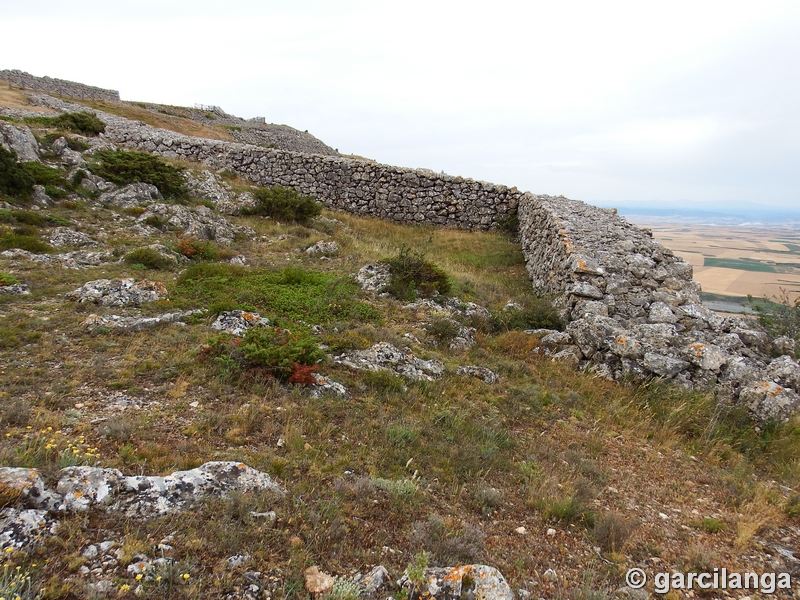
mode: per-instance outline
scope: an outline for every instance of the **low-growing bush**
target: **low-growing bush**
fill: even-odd
[[[781,297],[777,298],[777,302],[759,301],[754,300],[752,296],[748,296],[748,305],[758,313],[758,321],[772,337],[789,336],[800,343],[800,296],[792,302],[785,290]]]
[[[276,375],[287,380],[293,372],[293,363],[304,365],[313,365],[325,360],[325,354],[311,335],[300,332],[294,333],[288,330],[277,327],[254,327],[247,331],[241,346],[244,357],[250,362],[273,370]]]
[[[7,150],[0,145],[0,193],[13,197],[22,198],[28,197],[32,191],[35,182],[30,172],[24,168],[23,164],[17,162],[17,156],[15,152]]]
[[[14,277],[12,275],[0,272],[0,286],[4,286],[13,285],[19,284],[19,281]]]
[[[153,248],[138,248],[125,255],[124,259],[127,264],[140,264],[150,269],[159,270],[167,270],[176,266],[176,262],[165,256]]]
[[[445,272],[425,258],[424,252],[411,250],[407,245],[402,245],[397,256],[386,260],[390,267],[391,281],[385,290],[393,296],[401,300],[413,300],[419,295],[427,297],[437,294],[446,295],[451,290],[452,282]]]
[[[244,214],[267,216],[280,221],[295,222],[302,224],[306,224],[314,217],[318,216],[321,212],[322,207],[313,196],[305,196],[293,189],[280,186],[276,186],[268,188],[258,188],[252,192],[257,204],[253,207],[243,210]]]
[[[435,318],[425,326],[426,333],[443,346],[448,346],[452,341],[461,332],[461,325],[456,321],[447,317]]]
[[[35,253],[48,253],[53,251],[53,248],[33,235],[21,235],[11,231],[0,234],[0,251],[16,248]]]
[[[193,237],[180,239],[178,242],[177,251],[184,256],[191,259],[210,261],[218,260],[220,252],[215,243],[211,241],[206,241],[198,240]]]
[[[187,199],[189,195],[181,169],[165,162],[157,156],[142,152],[117,150],[100,150],[94,156],[94,160],[89,169],[97,175],[109,181],[122,185],[139,182],[147,183],[156,186],[165,198],[181,201]]]
[[[52,118],[51,122],[52,126],[71,131],[88,136],[95,136],[105,131],[105,125],[94,113],[88,112],[75,112],[71,113],[65,113]]]
[[[622,516],[612,512],[604,512],[597,516],[594,524],[593,535],[595,543],[605,552],[617,553],[621,551],[626,542],[633,530],[633,524]]]

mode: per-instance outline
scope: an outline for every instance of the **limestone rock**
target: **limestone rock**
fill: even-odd
[[[26,295],[31,294],[28,285],[18,284],[14,284],[8,285],[0,284],[0,294],[17,295]]]
[[[126,331],[138,331],[158,326],[164,324],[182,324],[183,319],[195,314],[203,312],[202,310],[192,310],[179,312],[166,313],[153,317],[141,317],[91,314],[80,324],[91,331],[101,328],[105,328]]]
[[[334,583],[333,577],[319,570],[318,566],[311,566],[306,569],[304,573],[306,590],[315,598],[319,598],[328,593],[332,590]]]
[[[68,299],[81,303],[89,302],[105,306],[117,307],[126,306],[138,306],[142,304],[156,301],[167,296],[167,291],[163,283],[146,280],[137,281],[131,278],[122,279],[103,279],[87,282],[80,288],[66,294]]]
[[[331,393],[340,397],[347,397],[350,395],[344,385],[330,378],[313,372],[311,375],[315,379],[315,383],[311,387],[311,396],[317,398],[326,393]]]
[[[98,266],[105,263],[113,262],[116,260],[112,253],[108,251],[95,251],[79,250],[67,253],[50,255],[48,254],[37,254],[21,249],[12,249],[1,252],[0,256],[11,259],[19,259],[26,260],[45,265],[56,265],[64,268],[79,269],[85,268],[91,266]]]
[[[328,242],[321,240],[304,250],[310,256],[335,256],[339,251],[339,245],[335,242]]]
[[[335,362],[360,370],[379,371],[390,371],[409,380],[425,380],[430,381],[440,378],[444,372],[444,365],[436,359],[428,360],[421,359],[408,352],[402,351],[387,342],[380,342],[365,350],[357,350],[334,357]]]
[[[772,349],[776,354],[783,355],[789,355],[791,356],[795,354],[797,347],[797,343],[792,337],[786,336],[781,336],[774,339],[772,343]]]
[[[188,170],[183,173],[187,188],[193,197],[209,200],[216,204],[220,202],[230,202],[233,192],[232,188],[218,175],[208,170],[204,170],[198,174]]]
[[[163,200],[161,193],[156,186],[141,182],[136,182],[124,186],[120,188],[102,193],[97,200],[102,204],[122,208],[130,208],[148,205]]]
[[[782,381],[789,387],[793,388],[795,392],[800,392],[800,366],[792,357],[784,355],[773,360],[769,363],[766,371],[768,376],[775,381]]]
[[[223,244],[230,244],[238,234],[251,238],[255,236],[255,231],[249,227],[232,224],[223,217],[215,215],[213,211],[207,207],[202,205],[192,208],[180,205],[171,205],[158,203],[150,205],[145,213],[138,217],[137,221],[140,225],[152,217],[156,217],[166,222],[169,226],[182,231],[182,235],[200,240],[214,240]]]
[[[372,263],[364,266],[354,275],[355,279],[364,290],[374,292],[381,292],[390,283],[391,279],[390,266],[386,263]]]
[[[39,545],[45,537],[55,534],[58,524],[45,510],[37,509],[28,509],[2,508],[0,512],[0,549],[29,550]]]
[[[480,598],[484,600],[514,600],[514,594],[502,574],[496,568],[485,565],[464,565],[456,567],[432,568],[425,569],[421,589],[416,589],[417,585],[410,580],[407,571],[398,582],[399,586],[407,592],[409,597],[421,596],[435,600],[449,600],[461,598]]]
[[[669,378],[673,377],[690,366],[690,363],[670,356],[652,352],[644,353],[643,366],[651,372],[663,377]]]
[[[76,231],[66,227],[58,227],[49,234],[48,241],[51,245],[58,247],[71,246],[75,247],[88,246],[98,246],[97,242],[84,233]]]
[[[29,127],[25,126],[18,127],[9,123],[4,121],[0,121],[0,145],[7,150],[16,152],[18,162],[40,162],[38,151],[38,144],[32,132]]]
[[[717,371],[730,360],[731,357],[719,347],[712,344],[708,344],[699,342],[695,342],[685,348],[684,352],[691,362],[703,369],[707,371]]]
[[[650,323],[678,323],[678,318],[669,306],[663,302],[656,302],[651,305],[648,319]]]
[[[256,313],[238,310],[221,312],[211,326],[214,330],[222,331],[238,337],[243,337],[249,328],[256,326],[268,326],[270,321]]]
[[[494,384],[499,380],[499,376],[494,372],[486,367],[474,366],[463,366],[456,369],[456,374],[463,376],[476,377],[488,384]]]
[[[41,509],[51,511],[56,509],[61,502],[61,496],[48,489],[45,482],[36,469],[7,467],[0,467],[0,490],[6,502],[13,500],[17,504],[29,508]]]
[[[800,408],[800,395],[791,390],[783,387],[772,381],[760,381],[747,386],[740,392],[739,398],[756,418],[762,421],[785,421]]]

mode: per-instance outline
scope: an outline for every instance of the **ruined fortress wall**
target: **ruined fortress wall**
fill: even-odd
[[[190,137],[128,121],[112,118],[106,133],[106,138],[125,146],[169,157],[199,162],[215,169],[228,168],[259,186],[282,185],[316,197],[330,208],[400,222],[424,223],[468,229],[489,229],[501,218],[516,210],[523,193],[514,188],[421,170],[397,167],[343,157],[300,153],[249,145]]]
[[[800,409],[800,366],[787,355],[773,361],[770,353],[781,347],[743,318],[718,316],[700,303],[700,286],[692,280],[692,267],[654,240],[650,231],[633,226],[614,212],[565,198],[537,195],[511,188],[427,171],[401,168],[342,157],[307,154],[186,136],[100,112],[108,127],[103,137],[121,146],[200,163],[214,169],[231,169],[258,185],[284,185],[317,197],[331,208],[401,222],[423,223],[474,230],[491,228],[515,212],[520,220],[520,240],[534,290],[554,297],[566,324],[566,331],[545,336],[539,351],[613,379],[632,377],[640,379],[662,378],[688,388],[713,386],[720,400],[741,402],[760,420],[784,419]],[[50,107],[70,110],[65,102],[49,99]]]
[[[26,90],[41,91],[56,96],[86,99],[114,101],[120,101],[119,91],[104,89],[75,82],[47,77],[38,77],[19,70],[0,70],[0,80],[5,81],[8,86]]]

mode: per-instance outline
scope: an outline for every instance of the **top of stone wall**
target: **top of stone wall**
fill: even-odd
[[[0,70],[0,79],[5,80],[9,87],[13,86],[22,89],[27,89],[45,92],[52,95],[77,98],[116,101],[120,101],[120,96],[117,90],[106,89],[71,81],[48,77],[49,76],[40,77],[18,70]]]

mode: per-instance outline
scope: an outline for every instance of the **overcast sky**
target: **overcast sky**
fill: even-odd
[[[182,105],[213,104],[241,117],[259,116],[308,131],[341,152],[359,154],[388,164],[429,169],[607,205],[640,203],[655,206],[681,202],[708,208],[746,203],[800,209],[800,2],[725,2],[469,1],[254,0],[204,1],[139,0],[135,2],[0,0],[3,28],[0,66],[119,90],[123,99]]]

